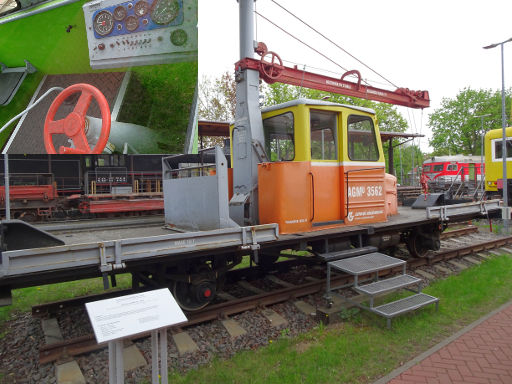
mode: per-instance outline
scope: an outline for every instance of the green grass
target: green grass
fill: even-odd
[[[157,132],[159,136],[157,153],[182,153],[184,146],[189,121],[192,102],[197,81],[197,62],[186,62],[182,63],[139,67],[132,68],[132,74],[119,116],[117,121],[128,122],[148,127]]]
[[[0,61],[9,67],[17,67],[25,65],[23,60],[29,60],[41,73],[48,74],[83,73],[90,72],[88,49],[85,22],[82,7],[85,0],[76,2],[11,22],[0,25]],[[71,30],[67,32],[68,25],[72,26]]]
[[[29,103],[39,84],[43,77],[43,73],[37,72],[36,73],[27,75],[24,81],[13,99],[7,106],[0,106],[0,128],[2,127],[10,120],[25,109]],[[0,149],[4,146],[19,120],[15,120],[7,129],[0,133]]]
[[[370,383],[411,359],[460,329],[512,299],[512,257],[500,256],[446,279],[434,283],[424,291],[441,299],[438,312],[431,307],[394,319],[391,331],[386,328],[384,319],[365,312],[347,311],[343,315],[349,320],[328,326],[319,325],[309,332],[289,339],[287,330],[282,330],[279,340],[268,340],[268,346],[254,351],[242,351],[229,360],[216,359],[208,365],[184,374],[176,371],[170,374],[170,382],[175,383],[337,383]],[[28,311],[32,305],[103,291],[101,278],[22,289],[13,291],[14,307],[0,308],[0,326],[13,312]],[[119,286],[129,286],[129,275],[117,277]],[[0,327],[0,341],[4,332]]]
[[[2,325],[13,313],[30,311],[32,306],[55,301],[92,294],[104,292],[103,287],[103,280],[100,278],[91,278],[77,281],[53,284],[41,286],[18,289],[12,291],[13,306],[0,307],[0,341],[3,335],[1,329]],[[117,275],[117,289],[130,287],[131,282],[129,274]]]
[[[432,307],[394,319],[391,330],[385,329],[385,319],[366,313],[359,313],[346,322],[330,326],[319,326],[312,331],[293,339],[285,337],[275,341],[269,341],[269,345],[254,352],[246,351],[239,353],[229,360],[216,360],[209,365],[185,374],[174,372],[170,375],[170,382],[178,383],[369,383],[389,372],[468,324],[476,320],[512,298],[512,257],[501,256],[428,287],[425,292],[441,298],[438,313]]]

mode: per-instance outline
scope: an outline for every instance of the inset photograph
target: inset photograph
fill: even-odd
[[[196,125],[197,63],[197,0],[136,0],[132,1],[112,0],[87,2],[66,0],[26,4],[22,1],[13,1],[9,8],[9,0],[0,9],[0,144],[3,153],[16,154],[125,154],[180,153],[186,151],[185,145],[187,134],[193,132]]]

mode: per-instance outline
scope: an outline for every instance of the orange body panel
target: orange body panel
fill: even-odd
[[[230,201],[233,195],[233,168],[228,168],[228,198]]]
[[[284,234],[310,231],[334,227],[367,224],[386,221],[387,213],[393,211],[391,204],[386,203],[387,188],[384,182],[385,176],[384,167],[345,166],[314,166],[309,162],[278,162],[260,164],[258,168],[259,198],[259,207],[260,223],[278,223],[280,232]]]
[[[386,203],[386,216],[398,214],[397,188],[397,178],[394,176],[389,174],[385,174],[385,178],[386,196],[385,195]]]
[[[258,165],[259,205],[259,218],[260,224],[267,223],[276,223],[279,225],[280,233],[287,233],[302,232],[310,230],[311,226],[312,212],[312,181],[309,162],[277,162],[275,163],[264,163]]]
[[[322,163],[326,165],[319,166],[312,164],[310,169],[313,175],[314,203],[313,222],[317,223],[322,222],[329,222],[343,220],[342,204],[340,184],[340,167],[335,163]]]
[[[345,184],[343,191],[348,200],[348,209],[345,213],[346,218],[345,225],[357,225],[380,222],[386,221],[385,201],[386,192],[384,182],[384,167],[375,167],[347,166],[342,168],[345,178]]]

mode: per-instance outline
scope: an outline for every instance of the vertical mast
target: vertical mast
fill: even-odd
[[[264,154],[260,152],[260,158],[254,147],[262,148],[259,144],[264,143],[263,129],[259,104],[259,71],[254,69],[246,69],[236,68],[235,78],[236,82],[236,100],[235,121],[232,139],[233,190],[234,194],[230,202],[230,217],[240,225],[253,225],[258,223],[258,195],[257,191],[258,171],[257,166]],[[255,0],[239,0],[240,32],[240,60],[246,57],[254,58],[254,6]]]

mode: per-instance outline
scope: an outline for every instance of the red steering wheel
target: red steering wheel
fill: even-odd
[[[111,116],[108,103],[102,92],[95,87],[89,84],[80,83],[70,86],[62,91],[55,99],[51,105],[46,116],[44,127],[44,142],[46,150],[48,154],[55,154],[57,153],[53,144],[52,134],[64,134],[73,140],[74,148],[61,146],[59,149],[59,154],[101,154],[108,141],[111,124]],[[92,150],[89,145],[86,137],[85,128],[86,125],[85,116],[93,98],[96,99],[101,111],[102,123],[101,132],[98,141]],[[59,120],[54,120],[57,111],[63,102],[70,96],[81,91],[81,94],[76,105],[71,113],[63,119]]]

